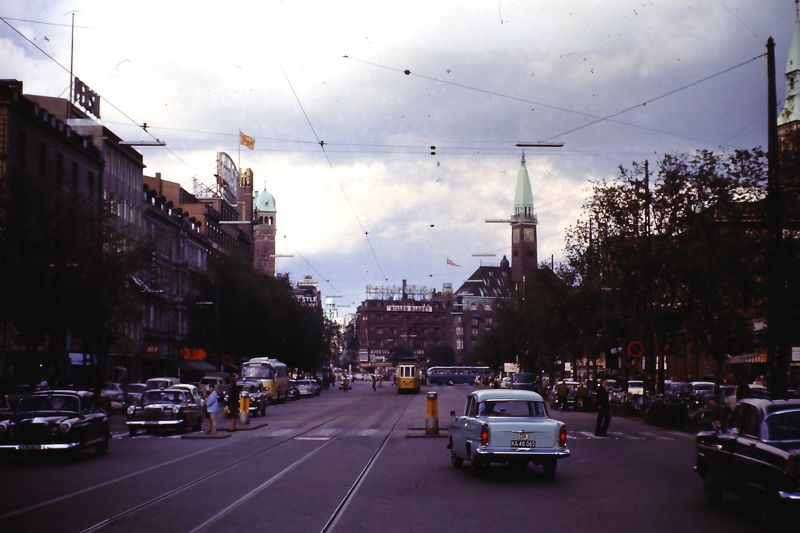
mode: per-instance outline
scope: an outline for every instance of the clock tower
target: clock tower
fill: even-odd
[[[537,218],[534,212],[533,198],[529,175],[527,170],[524,153],[523,153],[517,179],[514,206],[514,213],[510,219],[512,234],[512,255],[511,259],[512,279],[516,284],[521,284],[535,272],[538,266],[537,245]]]

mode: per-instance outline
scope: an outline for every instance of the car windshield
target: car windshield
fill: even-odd
[[[792,410],[794,411],[781,412],[768,416],[766,420],[768,430],[769,440],[774,440],[778,441],[787,440],[800,440],[800,410]]]
[[[678,383],[674,383],[670,384],[669,388],[665,389],[665,393],[675,395],[682,394],[688,392],[688,384],[680,382]]]
[[[546,416],[545,408],[543,402],[536,401],[516,400],[487,400],[479,403],[478,412],[478,416],[507,417],[542,417]]]
[[[266,364],[244,364],[242,371],[243,377],[247,378],[268,379],[273,379],[273,368]]]
[[[140,393],[144,392],[147,388],[145,384],[129,384],[126,388],[127,392],[132,393]]]
[[[181,403],[184,396],[184,393],[177,391],[150,390],[144,393],[142,401],[144,404],[157,403]]]
[[[17,407],[17,413],[52,411],[61,412],[78,412],[79,408],[79,402],[77,397],[64,395],[49,395],[45,396],[29,396],[21,399]]]
[[[708,383],[697,383],[699,384],[694,384],[693,383],[692,388],[694,392],[713,392],[714,390],[714,384]]]
[[[516,383],[532,383],[532,374],[528,373],[516,373],[512,375],[512,381]]]

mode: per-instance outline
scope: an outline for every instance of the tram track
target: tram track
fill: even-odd
[[[266,447],[250,453],[191,480],[179,486],[169,490],[103,520],[81,531],[81,533],[87,533],[97,531],[109,526],[123,519],[153,506],[161,502],[184,492],[237,466],[306,434],[310,433],[323,426],[341,418],[351,413],[357,409],[352,409],[327,419],[303,431],[289,435]],[[219,448],[218,446],[208,450]]]

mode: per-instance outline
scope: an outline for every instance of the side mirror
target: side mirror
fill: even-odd
[[[450,416],[454,417],[456,416],[456,412],[453,410],[450,411]]]

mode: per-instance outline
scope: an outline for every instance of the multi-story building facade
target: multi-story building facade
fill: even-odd
[[[277,211],[275,197],[265,189],[255,195],[254,202],[253,225],[254,239],[254,265],[257,270],[274,277],[276,272],[276,245]]]
[[[25,253],[26,244],[23,240],[14,246],[10,225],[18,227],[23,218],[35,216],[43,221],[57,215],[65,206],[74,206],[89,214],[99,225],[101,210],[103,163],[102,154],[90,139],[80,135],[62,120],[23,93],[23,82],[16,80],[1,80],[0,85],[0,239],[4,240],[4,256],[0,260],[9,265]],[[67,332],[66,338],[60,341],[51,340],[47,352],[42,351],[34,358],[19,332],[6,323],[0,323],[0,378],[24,380],[41,378],[40,368],[64,373],[68,352],[72,351],[73,336]],[[41,267],[52,272],[80,265],[60,265],[49,262]],[[4,304],[9,306],[10,293],[3,293]]]
[[[450,343],[451,305],[452,293],[439,292],[421,287],[409,287],[404,280],[402,287],[367,287],[367,298],[358,308],[354,332],[357,336],[358,364],[361,369],[391,366],[393,357],[409,357],[421,362],[425,362],[426,354],[437,345]]]
[[[474,354],[473,348],[479,337],[491,328],[494,322],[495,312],[498,302],[508,299],[513,295],[514,287],[511,268],[505,255],[498,266],[480,266],[462,285],[455,293],[453,300],[452,315],[451,341],[454,348],[456,363],[462,363]]]
[[[200,222],[165,197],[144,183],[144,198],[147,206],[143,212],[144,240],[152,249],[149,267],[139,282],[144,296],[144,304],[142,325],[144,348],[141,361],[141,377],[151,377],[159,375],[178,375],[185,371],[201,371],[214,369],[206,360],[206,351],[201,347],[189,346],[187,340],[189,333],[189,306],[195,305],[194,296],[197,285],[192,281],[206,273],[210,244],[202,235]],[[161,185],[168,183],[172,186],[178,185],[161,179]]]

